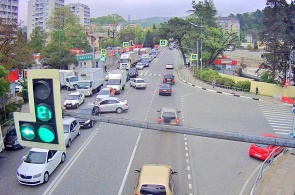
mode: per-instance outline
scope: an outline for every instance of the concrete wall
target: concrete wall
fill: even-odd
[[[295,86],[292,86],[282,87],[276,84],[272,84],[263,82],[255,81],[251,79],[235,76],[223,74],[218,73],[222,76],[225,77],[232,78],[236,83],[240,81],[250,81],[251,83],[251,85],[250,92],[255,93],[256,87],[258,87],[260,96],[261,95],[275,97],[277,97],[278,98],[283,96],[288,97],[295,97]]]

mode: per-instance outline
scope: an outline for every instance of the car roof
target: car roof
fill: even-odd
[[[177,112],[177,109],[176,108],[168,107],[165,107],[161,108],[161,111],[164,112]]]
[[[36,148],[31,148],[30,152],[31,151],[38,152],[47,152],[50,150],[46,149]]]
[[[79,92],[74,92],[72,93],[68,94],[70,95],[78,95],[82,93]]]
[[[63,118],[62,119],[62,123],[65,124],[69,124],[76,119],[73,117],[65,117]]]
[[[161,83],[160,88],[162,87],[167,88],[171,88],[171,85],[169,84],[162,84]]]
[[[106,88],[102,88],[100,91],[104,90],[108,90],[109,92],[110,88],[104,87]]]
[[[134,80],[145,80],[142,78],[134,78]]]
[[[172,63],[166,63],[169,64],[174,64]]]
[[[117,97],[105,97],[100,99],[102,100],[100,101],[109,100],[119,100],[119,98]]]
[[[165,74],[162,76],[167,77],[174,77],[174,75],[172,74]]]
[[[143,184],[158,184],[162,185],[169,186],[169,178],[171,171],[171,167],[167,165],[155,164],[147,164],[142,166],[140,173],[139,183],[142,185]]]

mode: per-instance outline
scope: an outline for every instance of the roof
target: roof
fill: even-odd
[[[165,107],[161,108],[161,111],[164,112],[177,112],[177,109],[175,108],[168,107]]]
[[[104,97],[106,98],[102,98],[101,101],[108,100],[118,100],[120,98],[116,97]]]
[[[142,166],[140,173],[139,183],[142,184],[158,184],[162,185],[169,186],[169,178],[171,171],[171,167],[167,165],[155,164],[148,164]]]
[[[125,70],[120,70],[117,69],[113,70],[107,74],[119,74],[117,73],[122,74],[120,73],[127,71]]]
[[[69,124],[74,120],[76,119],[72,117],[64,117],[66,118],[62,118],[62,123],[65,124]]]
[[[46,149],[37,148],[33,148],[29,151],[40,152],[47,152],[50,150]]]
[[[83,74],[87,73],[91,73],[95,72],[99,70],[102,70],[102,68],[84,68],[82,69],[75,69],[75,72],[78,73]]]
[[[78,95],[82,93],[79,92],[74,92],[72,93],[68,94],[70,95]]]
[[[142,78],[134,78],[134,80],[145,80]]]

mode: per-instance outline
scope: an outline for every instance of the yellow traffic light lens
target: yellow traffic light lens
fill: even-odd
[[[44,103],[40,103],[42,104],[37,105],[36,110],[36,115],[38,119],[44,122],[46,122],[50,120],[51,120],[53,115],[52,110],[50,106]]]
[[[50,126],[46,125],[41,125],[43,126],[40,126],[38,130],[38,134],[40,138],[43,142],[49,143],[53,141],[55,137],[53,130]]]
[[[26,140],[30,140],[30,141],[34,139],[35,137],[35,130],[33,126],[27,123],[23,124],[20,128],[21,136]]]

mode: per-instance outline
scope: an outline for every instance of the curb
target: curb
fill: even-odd
[[[240,95],[234,93],[230,93],[219,91],[206,88],[198,86],[188,82],[181,78],[179,74],[178,73],[179,78],[182,82],[186,83],[192,86],[200,89],[209,91],[214,92],[216,93],[230,96],[244,98],[249,99],[257,101],[265,101],[259,98],[246,96]]]

